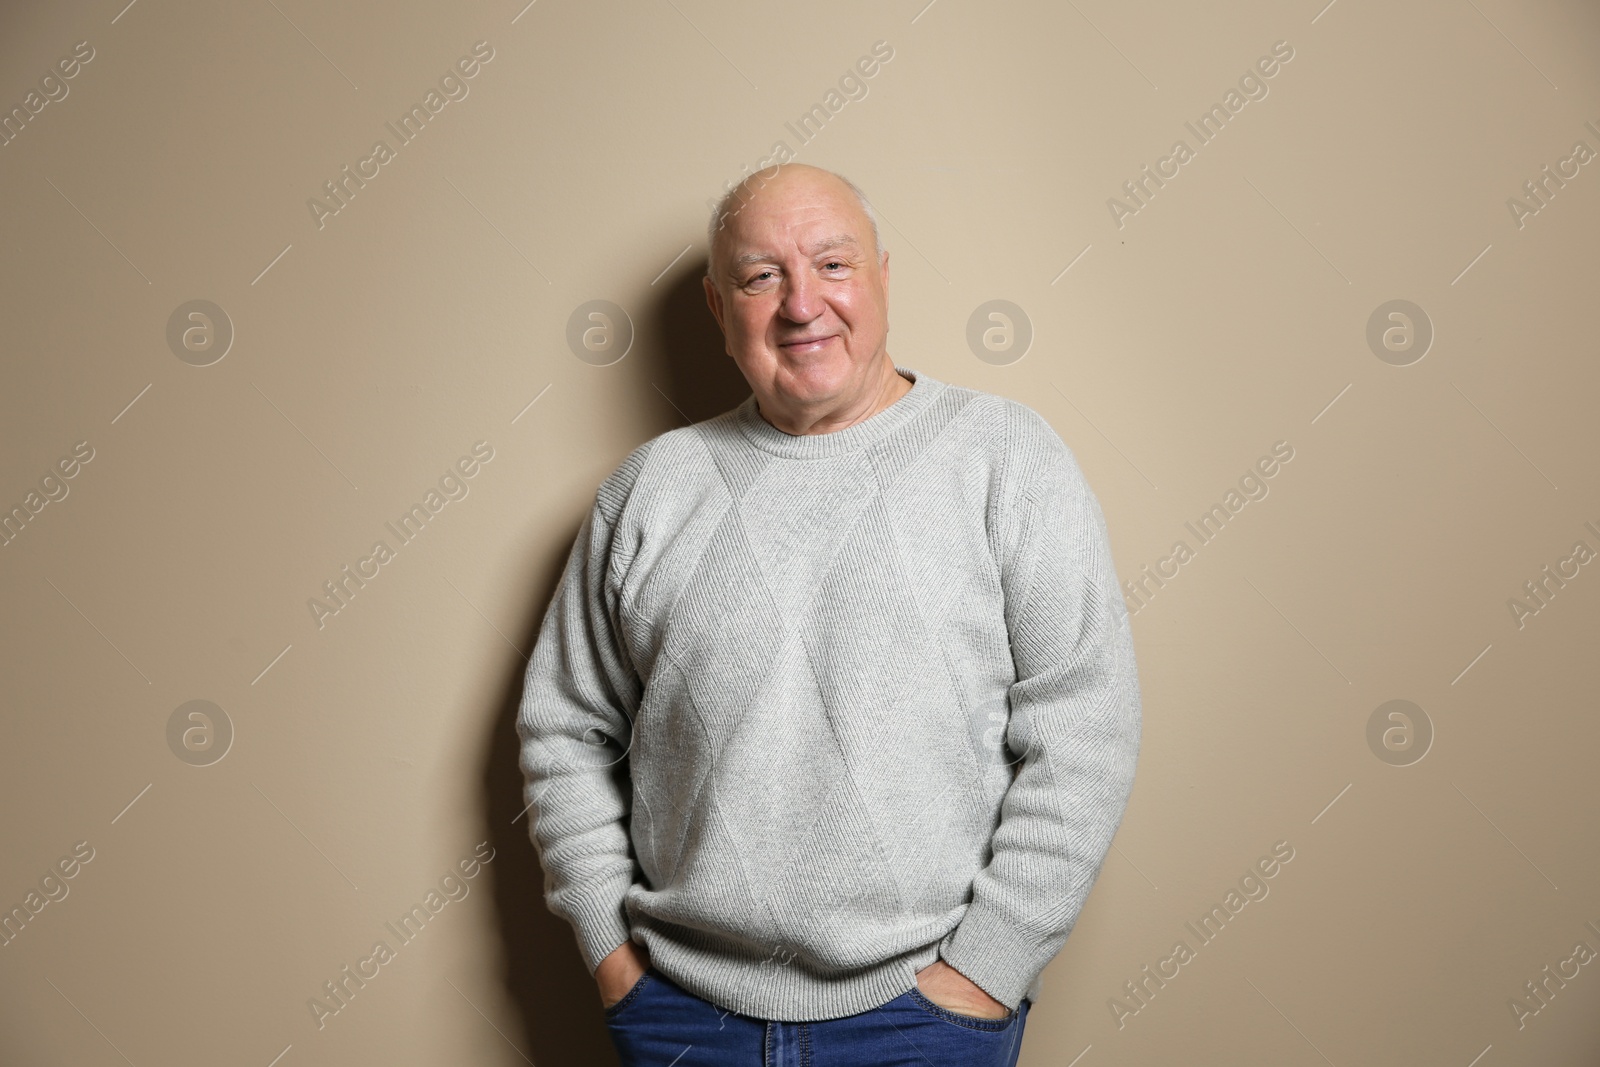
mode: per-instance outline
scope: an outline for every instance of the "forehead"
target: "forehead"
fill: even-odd
[[[848,190],[823,182],[792,182],[780,187],[763,187],[728,219],[726,239],[729,251],[740,258],[763,253],[777,253],[796,249],[808,254],[831,250],[863,249],[866,244],[865,234],[869,225],[862,210]]]

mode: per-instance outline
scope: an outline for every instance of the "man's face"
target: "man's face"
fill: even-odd
[[[783,406],[843,406],[880,384],[887,332],[888,254],[875,249],[871,224],[852,192],[829,174],[786,167],[769,183],[757,186],[726,224],[713,258],[713,276],[706,281],[707,300],[724,333],[727,350],[759,399]]]

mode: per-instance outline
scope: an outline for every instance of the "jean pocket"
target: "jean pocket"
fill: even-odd
[[[973,1030],[993,1032],[1004,1031],[1014,1025],[1020,1013],[1016,1010],[1010,1011],[1008,1015],[1000,1018],[989,1018],[963,1014],[937,1004],[929,999],[918,987],[914,987],[908,992],[913,1002],[925,1012],[945,1021]]]
[[[639,999],[642,993],[652,980],[653,974],[653,967],[646,967],[646,969],[622,998],[609,1007],[605,1008],[603,1013],[604,1019],[608,1022],[614,1019],[619,1013]]]

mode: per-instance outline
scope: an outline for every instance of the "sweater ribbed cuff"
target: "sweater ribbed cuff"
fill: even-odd
[[[600,961],[631,938],[631,927],[623,906],[623,896],[616,895],[586,899],[571,899],[563,902],[565,913],[576,934],[579,950],[591,976],[595,973]]]
[[[939,957],[991,996],[1014,1012],[1055,951],[1020,933],[1013,923],[994,913],[970,905],[959,925],[940,942]]]

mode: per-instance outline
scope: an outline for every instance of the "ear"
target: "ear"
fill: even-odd
[[[726,328],[724,322],[721,295],[712,279],[708,275],[702,278],[707,304],[722,331],[726,336]]]

